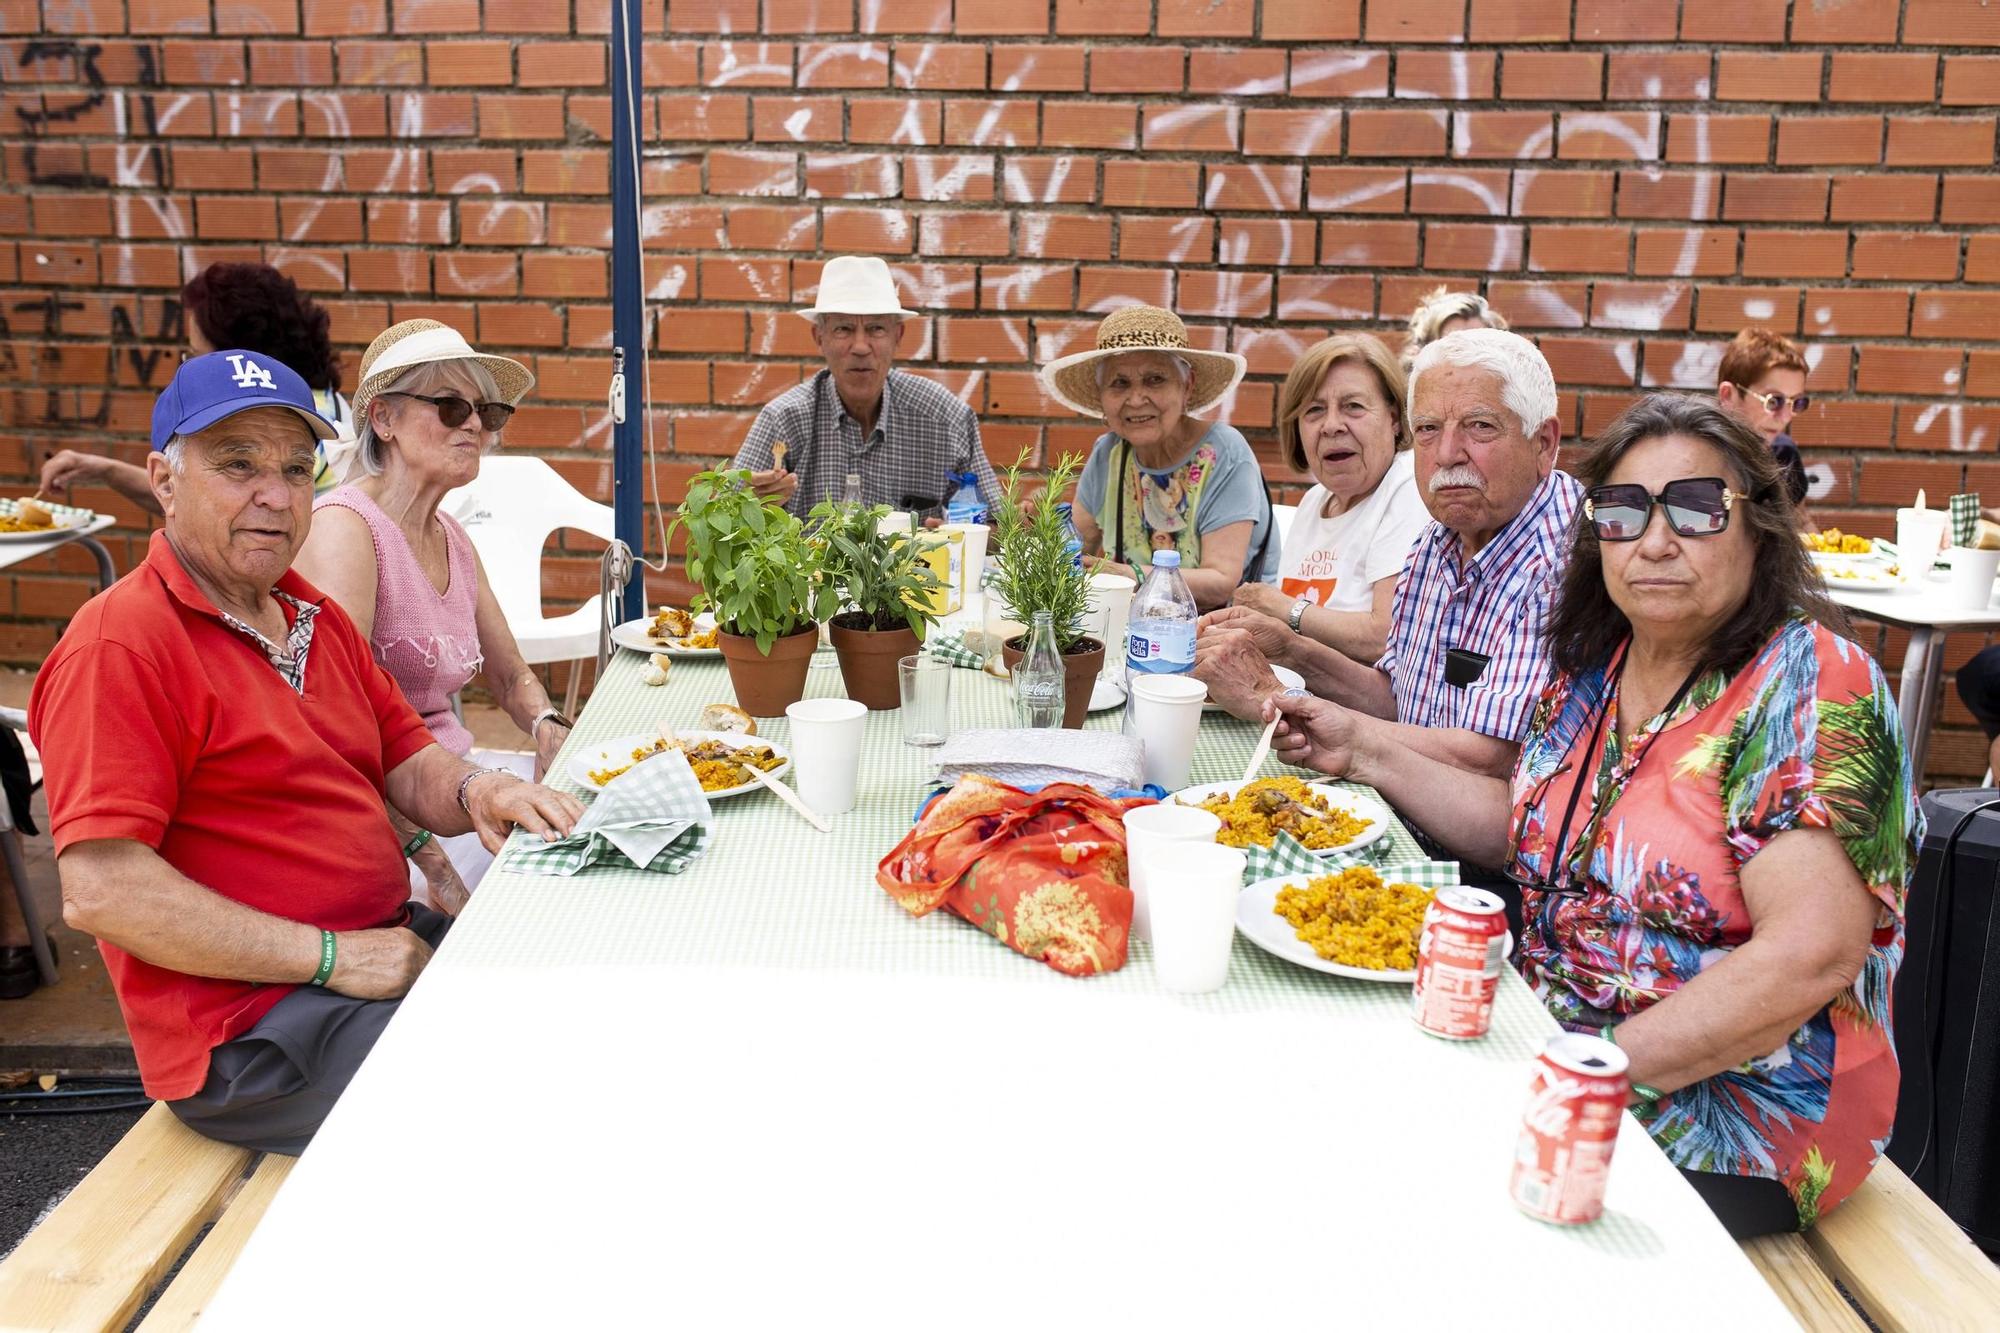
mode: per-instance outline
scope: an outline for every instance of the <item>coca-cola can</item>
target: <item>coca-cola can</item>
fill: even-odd
[[[1600,1038],[1568,1033],[1552,1038],[1537,1061],[1510,1182],[1513,1201],[1525,1212],[1547,1222],[1574,1225],[1595,1221],[1602,1213],[1607,1175],[1628,1098],[1627,1056],[1616,1045]]]
[[[1504,904],[1496,894],[1479,889],[1459,886],[1440,889],[1427,907],[1419,935],[1412,1015],[1420,1028],[1431,1035],[1452,1040],[1471,1040],[1484,1036],[1490,1028],[1495,997],[1505,953],[1506,930]]]

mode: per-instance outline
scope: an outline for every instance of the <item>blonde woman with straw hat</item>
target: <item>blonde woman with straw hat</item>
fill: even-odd
[[[1101,321],[1093,348],[1046,363],[1039,372],[1044,391],[1076,412],[1103,419],[1109,430],[1097,440],[1078,482],[1074,518],[1093,568],[1144,580],[1153,550],[1178,550],[1187,583],[1201,611],[1226,605],[1240,582],[1273,578],[1278,554],[1270,503],[1258,462],[1242,434],[1227,425],[1197,418],[1227,395],[1242,378],[1246,363],[1240,355],[1193,348],[1180,317],[1157,307],[1132,305]]]
[[[313,527],[296,560],[297,571],[342,605],[442,746],[456,755],[538,779],[570,729],[517,647],[466,532],[439,507],[447,493],[477,478],[482,454],[498,445],[501,431],[535,381],[526,367],[510,358],[476,353],[457,331],[431,319],[399,322],[376,338],[363,357],[353,411],[358,439],[349,482],[315,502]],[[454,916],[492,858],[473,836],[437,840],[391,813],[411,861],[414,893]],[[535,743],[535,756],[473,750],[474,738],[452,708],[453,695],[480,674],[494,699]]]

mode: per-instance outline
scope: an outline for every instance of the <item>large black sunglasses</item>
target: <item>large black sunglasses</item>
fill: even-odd
[[[1645,533],[1653,505],[1661,506],[1673,531],[1683,537],[1700,537],[1718,534],[1726,530],[1734,502],[1751,497],[1730,490],[1721,478],[1705,477],[1671,480],[1655,495],[1639,484],[1602,485],[1588,491],[1583,509],[1601,541],[1622,542],[1639,540]]]
[[[500,430],[516,411],[510,404],[495,402],[483,402],[476,405],[456,395],[431,396],[400,391],[386,391],[391,396],[400,396],[430,403],[436,408],[441,423],[448,428],[457,428],[476,412],[482,427],[489,432]]]

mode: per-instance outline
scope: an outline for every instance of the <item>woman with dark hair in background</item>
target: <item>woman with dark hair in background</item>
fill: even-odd
[[[1555,674],[1539,701],[1511,782],[1458,771],[1382,738],[1372,721],[1315,699],[1277,698],[1281,756],[1371,785],[1473,864],[1503,864],[1522,891],[1525,928],[1514,962],[1550,1012],[1569,1029],[1613,1039],[1629,1054],[1633,1112],[1736,1237],[1806,1228],[1863,1182],[1891,1131],[1899,1080],[1889,1021],[1890,988],[1903,953],[1903,906],[1922,834],[1898,713],[1879,666],[1851,640],[1799,542],[1776,459],[1756,434],[1709,400],[1655,394],[1623,413],[1580,461],[1585,503],[1548,633]]]
[[[348,404],[340,394],[341,364],[331,342],[329,312],[300,291],[292,279],[267,264],[216,262],[191,279],[181,292],[189,352],[201,355],[220,350],[244,350],[268,356],[298,373],[313,391],[316,410],[343,431],[344,439],[322,444],[314,482],[316,494],[337,485],[354,437]],[[161,513],[142,466],[103,455],[65,449],[47,458],[40,475],[38,493],[49,494],[79,486],[106,486],[149,513]]]

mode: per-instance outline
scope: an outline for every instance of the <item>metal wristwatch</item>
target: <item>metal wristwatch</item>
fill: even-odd
[[[567,729],[573,729],[574,722],[557,708],[552,706],[543,710],[532,719],[528,731],[531,738],[535,736],[540,726],[543,721],[552,719]]]
[[[1311,602],[1305,597],[1301,596],[1293,604],[1287,617],[1288,628],[1294,633],[1301,632],[1302,619]]]

